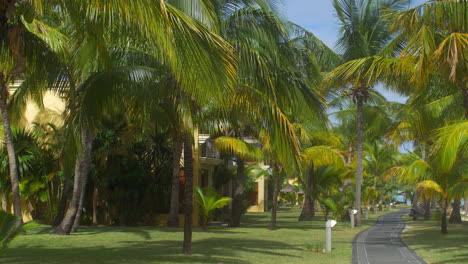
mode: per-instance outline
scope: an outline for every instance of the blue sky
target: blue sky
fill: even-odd
[[[332,3],[332,0],[286,0],[287,19],[305,28],[313,33],[332,49],[334,49],[338,34],[338,24]],[[407,99],[395,93],[381,88],[377,89],[386,96],[388,100],[404,103]],[[425,0],[417,0],[413,3],[421,3]]]

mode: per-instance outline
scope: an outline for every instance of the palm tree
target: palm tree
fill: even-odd
[[[234,227],[240,227],[240,219],[243,213],[245,172],[244,162],[249,160],[260,161],[264,159],[264,153],[256,147],[246,142],[242,139],[230,137],[223,137],[215,138],[214,145],[218,150],[234,157],[237,164],[234,192],[233,195],[232,212],[230,225]]]
[[[299,217],[299,221],[311,221],[313,216],[315,215],[315,209],[314,207],[315,199],[311,199],[312,195],[311,194],[316,190],[312,190],[314,183],[314,176],[316,169],[326,166],[333,166],[338,169],[346,167],[344,159],[340,152],[336,149],[326,146],[314,146],[306,149],[302,152],[303,158],[304,167],[306,168],[305,178],[305,186],[303,208],[301,213]]]
[[[400,5],[402,1],[390,0],[334,0],[334,7],[340,22],[340,28],[341,34],[337,45],[343,55],[343,60],[348,61],[379,54],[391,38],[388,22],[380,19],[382,18],[381,9]],[[357,116],[356,135],[357,133],[356,146],[357,161],[356,170],[356,196],[354,207],[358,212],[356,215],[356,224],[358,227],[361,223],[361,188],[363,176],[363,160],[364,124],[363,107],[375,83],[365,82],[363,78],[358,75],[347,75],[346,78],[340,73],[340,66],[328,74],[325,82],[338,81],[349,89],[349,93],[356,105]]]
[[[291,27],[296,29],[295,33],[301,32],[297,26],[283,24],[274,13],[274,1],[214,1],[215,13],[208,10],[206,1],[193,1],[189,4],[174,0],[172,2],[189,14],[220,33],[225,39],[236,48],[239,60],[238,73],[235,85],[236,91],[235,95],[227,95],[234,99],[227,104],[230,110],[227,116],[222,117],[222,123],[229,124],[230,130],[235,131],[237,139],[242,139],[245,135],[258,137],[259,131],[266,130],[271,138],[272,144],[284,151],[277,151],[282,166],[297,165],[299,154],[298,142],[287,116],[286,112],[306,113],[315,115],[318,109],[322,108],[322,100],[311,87],[312,80],[317,78],[318,71],[311,72],[314,67],[305,67],[311,64],[312,54],[311,43],[320,42],[314,37],[303,37],[303,43],[298,40],[289,42],[290,38],[286,29]],[[235,157],[238,165],[237,182],[233,203],[233,211],[232,224],[236,226],[240,223],[244,168],[242,157]],[[330,51],[326,52],[323,44],[315,46],[326,57]],[[290,98],[297,100],[297,104],[291,104]],[[302,64],[297,62],[309,60],[309,64]],[[299,72],[297,68],[298,64],[303,66]],[[257,122],[260,117],[265,122]],[[255,131],[251,135],[248,131]]]
[[[371,82],[382,81],[391,85],[398,90],[407,93],[409,87],[417,93],[421,94],[436,81],[444,84],[444,89],[457,91],[454,98],[460,98],[459,104],[464,110],[465,120],[468,115],[468,95],[466,83],[467,60],[465,52],[458,52],[467,48],[467,19],[465,15],[468,9],[468,2],[462,1],[440,0],[442,1],[428,1],[418,6],[404,11],[387,9],[384,16],[391,24],[390,31],[396,35],[382,51],[382,53],[359,59],[355,59],[342,66],[342,72],[349,76],[358,73],[365,82]]]
[[[63,45],[60,55],[68,70],[65,74],[68,80],[66,92],[68,100],[68,110],[71,114],[68,125],[74,124],[82,140],[83,154],[78,156],[75,171],[75,184],[71,204],[64,219],[57,229],[59,234],[69,233],[73,225],[78,226],[89,165],[94,122],[113,99],[104,97],[105,93],[119,95],[116,89],[122,89],[123,82],[142,79],[148,77],[148,71],[121,65],[112,65],[112,55],[109,44],[110,39],[116,44],[121,40],[138,38],[152,41],[147,42],[159,50],[151,49],[151,54],[158,58],[162,57],[181,85],[190,92],[205,90],[209,87],[215,91],[219,91],[230,85],[230,79],[234,76],[233,59],[230,47],[218,37],[207,31],[203,26],[188,18],[164,2],[154,3],[139,2],[137,6],[126,1],[113,2],[112,6],[108,6],[106,1],[93,2],[94,14],[88,18],[90,3],[81,1],[58,1],[59,9],[51,9],[61,11],[60,18],[68,24],[63,29],[67,46]],[[207,93],[195,93],[195,98],[207,99]],[[123,36],[115,33],[124,26],[128,34]],[[105,99],[97,105],[94,100]],[[171,30],[171,34],[166,34],[167,30]],[[112,20],[113,24],[105,22]]]
[[[54,30],[48,27],[40,21],[42,10],[39,1],[8,0],[0,2],[0,88],[0,108],[8,153],[9,161],[9,170],[12,192],[12,201],[15,216],[22,218],[21,200],[20,196],[18,170],[14,144],[12,135],[11,122],[8,111],[8,102],[10,90],[9,86],[11,82],[23,78],[27,69],[36,69],[38,73],[44,77],[49,75],[43,70],[47,67],[42,67],[42,63],[53,63],[54,59],[50,52],[51,47],[49,41],[44,41],[36,31],[30,29],[38,26],[42,28],[41,34],[47,34]]]
[[[415,159],[407,165],[395,168],[395,172],[402,179],[409,181],[419,182],[417,188],[424,198],[427,200],[437,197],[441,198],[442,205],[441,232],[444,234],[448,233],[447,226],[447,210],[449,202],[453,199],[458,200],[462,198],[466,193],[466,186],[463,181],[466,181],[466,162],[468,155],[466,151],[468,140],[467,135],[468,123],[465,121],[460,121],[451,125],[438,129],[436,133],[433,137],[434,144],[431,151],[431,155],[427,162],[418,158]]]
[[[195,187],[195,192],[197,196],[197,202],[201,210],[202,220],[202,226],[205,227],[213,210],[224,207],[231,203],[232,199],[228,197],[220,197],[218,193],[213,189],[209,188],[203,191],[200,187]]]

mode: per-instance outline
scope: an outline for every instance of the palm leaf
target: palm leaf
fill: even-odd
[[[260,161],[264,159],[264,155],[262,151],[253,145],[246,142],[240,139],[230,137],[226,137],[222,136],[224,137],[219,137],[214,140],[214,144],[215,148],[216,148],[222,152],[232,155],[240,157],[242,159],[251,160],[255,160]]]

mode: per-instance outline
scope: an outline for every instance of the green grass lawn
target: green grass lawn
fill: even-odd
[[[377,216],[389,211],[384,211],[377,214],[370,214],[370,220],[363,220],[363,226],[353,229],[349,228],[349,223],[338,223],[333,230],[333,249],[331,253],[313,252],[305,248],[323,247],[324,237],[324,223],[323,218],[319,216],[313,222],[297,222],[300,211],[296,209],[282,209],[278,214],[278,224],[280,228],[274,231],[268,230],[269,218],[269,213],[249,213],[244,216],[242,227],[238,228],[217,227],[206,230],[195,228],[193,236],[192,256],[185,256],[181,254],[183,235],[183,229],[174,229],[151,227],[82,227],[79,232],[70,236],[50,236],[51,227],[40,226],[26,235],[21,236],[13,242],[0,259],[0,263],[13,263],[17,264],[38,263],[219,263],[350,263],[352,255],[352,240],[357,233],[367,228],[374,223]]]
[[[412,249],[416,251],[419,256],[429,263],[435,264],[452,263],[468,263],[468,222],[464,222],[463,224],[449,224],[448,228],[449,234],[443,236],[440,232],[440,222],[435,220],[425,221],[420,220],[414,221],[409,218],[411,217],[405,217],[408,229],[403,234],[403,239]]]

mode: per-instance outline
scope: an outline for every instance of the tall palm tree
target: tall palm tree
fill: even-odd
[[[466,162],[468,155],[466,151],[468,141],[467,134],[468,123],[465,121],[460,121],[448,126],[438,129],[432,138],[434,142],[431,150],[431,154],[427,161],[423,160],[418,157],[410,159],[408,164],[394,168],[394,173],[400,177],[400,179],[406,181],[419,182],[417,187],[424,199],[428,200],[437,197],[441,198],[442,205],[441,232],[444,234],[448,233],[447,224],[447,211],[449,203],[453,198],[456,202],[466,194],[467,189],[464,183],[467,177],[466,172]]]
[[[11,122],[8,111],[9,87],[10,83],[19,79],[23,79],[27,70],[41,72],[39,75],[48,76],[48,72],[41,71],[41,67],[43,63],[53,63],[53,57],[50,53],[50,41],[44,41],[37,33],[32,31],[31,27],[42,27],[42,34],[47,34],[54,30],[48,27],[40,21],[42,12],[41,6],[41,1],[11,0],[0,1],[0,108],[8,153],[10,177],[12,192],[12,199],[14,215],[21,218],[22,214],[17,163],[13,139],[11,129]]]
[[[394,0],[334,0],[333,4],[340,23],[340,37],[338,41],[337,46],[342,54],[345,61],[349,61],[379,54],[392,37],[389,30],[389,23],[381,19],[382,17],[382,8],[394,7],[400,5],[402,1]],[[328,81],[333,80],[339,80],[349,91],[349,93],[356,105],[357,123],[356,127],[357,131],[356,148],[357,161],[356,170],[356,196],[354,207],[358,212],[356,215],[356,226],[361,225],[361,188],[363,176],[363,165],[362,160],[363,156],[364,128],[364,120],[363,111],[364,105],[375,83],[364,82],[363,78],[357,75],[343,77],[338,73],[341,66],[329,73],[327,77]]]
[[[464,110],[465,120],[468,115],[468,95],[466,81],[466,72],[468,68],[466,52],[458,52],[467,50],[467,19],[468,1],[460,1],[442,0],[440,1],[428,1],[418,6],[402,11],[398,9],[387,9],[384,13],[385,21],[391,23],[390,31],[395,34],[393,38],[380,54],[371,55],[367,57],[353,60],[342,66],[342,72],[349,76],[358,73],[365,82],[371,82],[382,81],[391,85],[402,92],[408,92],[408,87],[417,93],[422,93],[436,81],[444,84],[444,89],[451,90],[456,89],[456,98],[460,97],[459,104]]]
[[[314,176],[314,172],[317,168],[327,166],[332,166],[338,169],[346,167],[344,159],[340,152],[336,149],[332,148],[328,146],[313,146],[306,149],[302,151],[304,167],[306,168],[306,172],[304,173],[305,181],[305,186],[303,208],[301,213],[299,217],[299,221],[310,221],[314,215],[315,210],[314,206],[315,200],[311,199],[312,189]]]
[[[210,4],[215,7],[216,12],[206,11],[208,1],[197,1],[187,2],[174,0],[178,7],[220,33],[237,51],[239,60],[238,73],[235,85],[236,91],[228,105],[230,110],[226,118],[231,130],[236,131],[238,140],[246,135],[245,131],[255,131],[248,136],[259,136],[261,130],[266,130],[275,148],[284,150],[276,152],[282,167],[298,166],[299,153],[298,141],[288,118],[290,112],[307,113],[315,117],[322,107],[321,99],[311,87],[312,81],[319,76],[320,71],[311,71],[317,67],[305,67],[312,64],[313,51],[310,47],[320,42],[314,37],[303,37],[304,41],[292,41],[287,29],[294,28],[293,32],[298,33],[293,37],[297,37],[305,31],[294,25],[282,23],[275,14],[275,1],[214,1]],[[238,176],[233,206],[233,224],[237,226],[240,222],[243,187],[243,166],[242,157],[237,157],[236,161],[238,165]],[[325,57],[330,53],[320,41],[321,45],[313,46]],[[295,98],[297,104],[291,104],[290,98]],[[298,61],[304,62],[308,59],[310,64],[302,64]],[[257,122],[259,118],[265,122]]]
[[[234,182],[235,184],[233,196],[233,201],[231,219],[231,226],[236,227],[240,227],[240,217],[242,216],[244,204],[244,194],[245,170],[244,163],[251,160],[256,161],[261,161],[264,157],[264,153],[256,147],[246,142],[241,138],[227,137],[226,136],[215,138],[214,145],[218,150],[234,157],[237,164],[236,177]]]
[[[63,63],[69,71],[64,73],[68,81],[66,91],[70,116],[68,125],[74,125],[82,141],[83,153],[77,157],[74,189],[71,204],[64,219],[57,229],[57,234],[69,234],[73,225],[78,226],[89,165],[93,130],[99,117],[109,105],[118,105],[115,100],[119,101],[123,95],[130,95],[122,90],[125,83],[149,78],[154,75],[151,69],[140,67],[125,67],[126,56],[121,56],[123,52],[128,54],[128,44],[135,40],[148,40],[146,48],[151,56],[163,61],[184,89],[193,94],[194,98],[208,100],[210,92],[201,92],[210,88],[213,96],[218,96],[223,89],[229,88],[234,74],[232,51],[229,45],[198,23],[179,12],[171,6],[163,2],[142,1],[136,5],[127,1],[113,2],[111,6],[105,1],[93,1],[92,5],[86,1],[59,1],[60,9],[60,18],[68,25],[62,29],[67,37],[67,46],[62,55]],[[125,26],[127,35],[117,34]],[[90,16],[89,7],[94,10]],[[102,100],[98,104],[95,100]],[[166,34],[169,29],[170,34]]]

